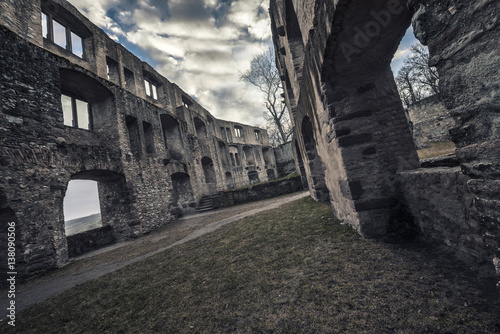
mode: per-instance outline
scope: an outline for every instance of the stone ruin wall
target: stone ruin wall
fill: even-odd
[[[411,122],[411,128],[417,149],[421,149],[429,146],[430,143],[451,141],[449,131],[455,126],[455,122],[450,113],[446,108],[443,102],[436,96],[431,96],[407,107],[408,115]]]
[[[289,142],[279,146],[274,149],[275,158],[276,160],[278,173],[278,177],[283,177],[297,172],[295,159],[293,147],[293,142]]]
[[[113,239],[118,241],[133,238],[166,224],[177,216],[192,212],[201,196],[274,178],[277,174],[277,164],[265,130],[242,124],[217,119],[179,88],[114,41],[65,1],[30,0],[16,1],[0,0],[0,62],[1,66],[0,97],[2,109],[0,117],[0,213],[2,274],[5,268],[7,222],[16,222],[16,268],[21,280],[68,263],[68,247],[64,229],[63,202],[68,182],[77,179],[98,181],[99,194],[103,226],[111,226]],[[82,37],[84,53],[82,58],[42,37],[41,11],[59,20]],[[93,129],[89,130],[64,125],[61,97],[62,92],[89,103]],[[146,95],[144,78],[157,87],[157,97]]]
[[[457,0],[429,1],[377,0],[373,1],[351,0],[270,0],[271,22],[278,69],[284,86],[285,98],[295,129],[294,141],[298,170],[315,199],[329,202],[337,216],[367,237],[382,236],[399,229],[409,213],[417,229],[428,238],[448,245],[482,262],[493,263],[500,276],[500,130],[500,86],[500,38],[500,2],[491,0],[469,2]],[[449,134],[457,147],[456,154],[461,168],[440,168],[421,170],[408,122],[394,82],[390,64],[401,40],[411,23],[418,40],[429,47],[430,65],[436,67],[440,75],[440,88],[443,105],[455,121]]]

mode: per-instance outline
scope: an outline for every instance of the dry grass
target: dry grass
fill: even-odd
[[[16,331],[24,333],[248,333],[498,333],[500,329],[500,314],[498,306],[490,303],[463,267],[443,254],[428,248],[424,251],[413,246],[393,245],[360,238],[351,228],[340,225],[332,215],[330,208],[307,198],[229,225],[216,232],[169,250],[91,282],[83,284],[24,312],[18,317]],[[16,332],[4,324],[0,328],[1,333]]]
[[[423,149],[417,151],[420,160],[425,159],[434,158],[451,154],[454,154],[456,148],[454,143],[450,141],[448,142],[443,142],[429,143],[430,147]]]

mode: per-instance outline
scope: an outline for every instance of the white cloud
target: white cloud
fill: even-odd
[[[405,58],[406,57],[411,53],[411,49],[409,48],[405,49],[398,49],[394,55],[392,61],[394,61]]]
[[[89,19],[109,33],[111,38],[126,44],[125,40],[136,45],[149,54],[156,64],[159,72],[198,100],[200,104],[212,113],[215,117],[255,125],[264,124],[262,113],[264,109],[262,98],[256,90],[239,81],[239,73],[248,69],[252,57],[267,48],[271,34],[268,13],[268,0],[237,0],[230,2],[222,2],[218,0],[143,0],[139,1],[121,0],[70,0],[77,8],[85,13]],[[112,18],[108,16],[110,9],[114,13]]]

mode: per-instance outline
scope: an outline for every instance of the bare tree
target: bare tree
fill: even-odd
[[[292,127],[286,107],[281,97],[282,91],[282,83],[277,69],[275,63],[275,52],[270,48],[263,53],[257,55],[252,59],[250,69],[244,73],[240,73],[240,80],[247,82],[257,87],[263,94],[264,100],[264,104],[267,110],[264,114],[267,124],[267,129],[271,143],[274,147],[287,142],[292,139]]]
[[[436,68],[429,66],[429,54],[427,48],[418,43],[411,47],[411,54],[404,60],[403,65],[395,78],[399,93],[404,104],[408,106],[426,97],[433,95],[439,95],[439,86],[438,88],[439,77]]]

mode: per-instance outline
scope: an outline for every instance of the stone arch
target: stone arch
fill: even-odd
[[[344,6],[338,7],[336,19],[332,20],[332,32],[327,40],[324,61],[316,56],[310,65],[320,68],[320,76],[304,78],[316,91],[316,99],[324,103],[315,105],[318,122],[330,124],[328,131],[330,135],[324,142],[330,158],[326,165],[325,180],[334,194],[332,200],[340,218],[350,222],[361,234],[368,236],[385,234],[390,220],[398,209],[398,197],[395,174],[400,171],[418,168],[419,163],[411,133],[395,83],[390,64],[394,54],[410,23],[412,14],[403,2],[371,1],[344,1]]]
[[[301,126],[301,133],[305,150],[306,157],[309,169],[309,179],[308,181],[311,194],[317,201],[326,202],[329,200],[329,193],[325,183],[325,168],[317,150],[313,126],[308,116],[306,116],[302,119]]]
[[[181,131],[181,128],[178,121],[172,116],[167,114],[160,115],[164,141],[167,152],[167,157],[174,160],[183,160],[183,143]]]
[[[172,209],[169,211],[178,218],[188,213],[193,212],[196,205],[196,203],[190,177],[188,174],[179,172],[171,175],[172,187],[173,187],[172,198]]]
[[[100,237],[93,234],[89,234],[87,239],[79,240],[73,240],[79,243],[73,248],[71,237],[68,237],[68,248],[70,257],[78,255],[93,249],[94,246],[102,246],[105,242],[110,243],[117,241],[124,240],[130,237],[130,224],[134,218],[130,205],[131,197],[130,190],[123,175],[109,170],[101,170],[95,169],[77,172],[71,176],[71,180],[90,180],[98,182],[98,189],[102,223],[102,228],[97,232],[101,233],[102,240],[96,242],[95,238]]]
[[[213,162],[211,158],[204,156],[201,160],[203,170],[205,178],[205,183],[210,184],[215,184],[216,182],[216,176]]]

